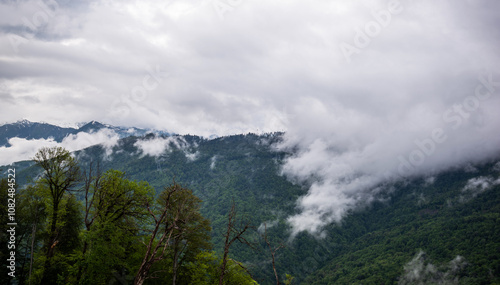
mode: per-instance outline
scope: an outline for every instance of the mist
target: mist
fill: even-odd
[[[320,101],[314,98],[305,98],[302,106],[308,107],[293,109],[288,131],[279,148],[296,152],[286,159],[281,172],[294,182],[310,184],[307,194],[297,200],[297,208],[299,213],[287,218],[293,228],[293,235],[303,230],[317,235],[326,224],[341,221],[348,211],[373,202],[381,191],[388,191],[381,185],[399,180],[417,176],[430,176],[440,171],[500,157],[500,136],[496,135],[500,127],[500,117],[498,113],[500,98],[497,79],[491,74],[478,74],[475,84],[471,83],[466,90],[471,94],[465,97],[455,96],[453,101],[439,95],[417,98],[413,98],[412,102],[405,102],[407,98],[378,98],[386,102],[379,112],[368,112],[359,106],[350,106],[334,97]],[[397,110],[392,107],[400,106]]]

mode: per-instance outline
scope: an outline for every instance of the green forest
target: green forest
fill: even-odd
[[[429,177],[420,177],[387,183],[376,201],[347,215],[341,223],[328,225],[320,237],[303,232],[292,238],[286,218],[296,212],[295,201],[307,191],[308,185],[295,183],[280,174],[280,166],[289,154],[274,150],[272,146],[281,137],[278,133],[259,136],[251,134],[226,137],[209,140],[194,136],[183,136],[184,147],[173,146],[161,156],[155,157],[141,154],[136,147],[137,140],[148,140],[152,136],[123,138],[110,156],[102,146],[95,146],[72,155],[64,149],[41,149],[34,160],[13,164],[17,170],[16,217],[18,223],[16,245],[17,258],[16,275],[11,284],[500,284],[500,186],[494,183],[488,189],[464,190],[469,180],[479,177],[498,179],[500,171],[495,159],[467,170],[461,167]],[[0,200],[7,201],[9,182],[2,179]],[[2,244],[7,244],[6,225],[2,223]],[[1,278],[6,278],[9,268],[1,267]],[[2,260],[8,259],[8,249],[2,248]],[[2,217],[7,216],[7,205],[2,203]]]
[[[17,221],[21,226],[17,231],[16,249],[19,253],[16,274],[18,284],[107,284],[114,279],[122,283],[146,284],[257,284],[237,261],[226,256],[222,258],[213,251],[210,241],[211,223],[200,214],[201,201],[191,191],[174,182],[157,194],[147,182],[132,181],[125,178],[124,173],[116,170],[108,170],[102,173],[98,166],[90,165],[88,169],[81,170],[77,160],[64,148],[41,148],[34,159],[37,166],[44,170],[40,178],[17,194]],[[227,237],[241,239],[244,232],[236,233],[236,224],[228,225]],[[7,200],[9,185],[7,179],[2,179],[0,185],[3,200]],[[2,216],[7,216],[7,207],[2,207]],[[3,276],[8,276],[3,267]],[[9,253],[3,252],[3,259]]]

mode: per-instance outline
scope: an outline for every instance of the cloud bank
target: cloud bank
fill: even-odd
[[[382,189],[378,186],[382,183],[419,175],[431,175],[442,170],[494,158],[500,155],[500,137],[493,135],[500,127],[500,119],[496,110],[500,105],[500,93],[495,89],[482,99],[475,91],[485,87],[481,81],[491,75],[480,75],[476,83],[469,86],[470,95],[450,103],[443,102],[429,103],[431,95],[420,102],[408,103],[400,114],[394,114],[393,105],[403,104],[404,98],[396,99],[384,106],[381,113],[370,114],[356,106],[350,107],[334,99],[328,103],[312,98],[305,99],[304,105],[308,108],[294,110],[296,114],[280,148],[285,149],[293,149],[297,152],[287,159],[281,171],[296,182],[306,182],[311,184],[308,193],[297,202],[300,213],[289,218],[295,233],[305,230],[317,234],[325,224],[340,221],[348,211],[371,202]]]
[[[32,159],[38,150],[43,147],[49,147],[60,146],[65,148],[70,151],[77,151],[98,144],[103,146],[107,155],[112,154],[113,147],[117,145],[120,136],[112,130],[108,129],[102,129],[97,132],[91,133],[80,132],[76,134],[67,136],[62,142],[58,142],[51,138],[47,139],[40,139],[30,140],[15,137],[10,139],[9,140],[10,147],[0,147],[0,165],[6,165],[18,161]]]

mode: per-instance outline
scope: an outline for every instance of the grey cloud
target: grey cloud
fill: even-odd
[[[0,92],[0,101],[4,103],[8,102],[11,103],[14,101],[14,97],[11,94],[7,93]]]

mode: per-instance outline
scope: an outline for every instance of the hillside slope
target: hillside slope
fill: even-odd
[[[123,171],[132,179],[148,181],[158,191],[175,181],[193,190],[203,201],[202,214],[212,222],[212,240],[220,253],[229,207],[234,199],[241,219],[250,222],[256,229],[267,223],[269,239],[274,246],[283,243],[286,247],[279,250],[276,256],[277,270],[283,281],[285,273],[295,276],[294,284],[396,284],[422,277],[428,282],[455,281],[465,284],[491,284],[500,280],[500,165],[495,158],[481,165],[461,167],[430,177],[423,177],[381,185],[384,189],[376,201],[368,207],[351,212],[340,224],[328,225],[320,238],[304,232],[291,239],[286,217],[296,212],[295,206],[298,198],[306,193],[307,185],[295,185],[279,174],[282,163],[289,154],[275,151],[273,145],[281,139],[281,133],[258,136],[251,134],[226,137],[208,140],[195,136],[183,136],[169,137],[152,135],[122,138],[111,154],[98,145],[76,153],[84,169],[90,161],[99,161],[103,169],[115,169]],[[235,259],[245,262],[260,284],[275,284],[270,253],[257,230],[247,236],[255,243],[256,250],[240,245],[235,246],[230,253]],[[26,162],[19,164],[19,179],[36,177],[38,170]],[[412,278],[408,272],[418,272]]]

